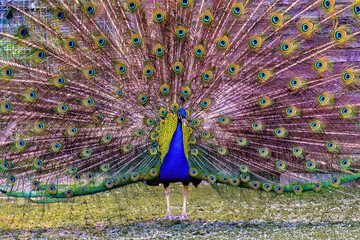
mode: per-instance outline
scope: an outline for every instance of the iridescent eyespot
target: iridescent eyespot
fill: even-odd
[[[320,59],[316,61],[314,65],[315,69],[316,70],[320,73],[325,71],[327,69],[328,65],[327,61],[324,60],[324,59]]]
[[[203,46],[202,45],[198,45],[194,47],[194,54],[195,56],[200,58],[204,56],[205,54],[205,50]]]
[[[173,64],[171,68],[172,68],[175,73],[180,73],[183,69],[184,67],[182,63],[181,62],[177,62]]]
[[[264,128],[264,126],[258,121],[257,121],[253,123],[252,122],[251,126],[254,131],[258,131]]]
[[[206,98],[202,100],[200,106],[204,109],[210,108],[211,104],[211,99],[207,98]]]
[[[101,123],[104,119],[104,116],[100,113],[95,113],[91,115],[91,119],[95,122],[97,123]]]
[[[82,103],[85,107],[89,107],[88,108],[93,106],[94,102],[95,101],[91,98],[85,98],[82,102]]]
[[[193,4],[193,0],[177,0],[180,5],[184,8],[187,8],[192,6]]]
[[[287,166],[288,165],[284,162],[280,161],[276,163],[276,167],[280,170],[286,170]]]
[[[70,38],[68,39],[66,39],[65,42],[65,48],[69,50],[71,50],[75,49],[76,45],[76,43],[74,39]]]
[[[250,45],[253,49],[257,49],[262,45],[262,41],[261,37],[257,36],[255,36],[251,38],[250,41]]]
[[[45,55],[46,56],[44,51],[42,50],[38,50],[36,51],[35,51],[34,55],[36,59],[36,60],[41,61],[45,59]]]
[[[295,46],[293,42],[286,40],[281,44],[281,50],[282,54],[287,55],[291,53],[294,49]]]
[[[102,48],[106,46],[106,41],[107,43],[105,36],[98,36],[97,38],[96,36],[95,42],[96,46]]]
[[[1,76],[5,78],[7,80],[11,79],[13,75],[13,72],[11,68],[7,66],[5,68],[4,66],[1,70]]]
[[[258,182],[251,182],[250,185],[252,189],[257,190],[260,188],[260,183]]]
[[[144,131],[142,130],[137,130],[135,133],[135,135],[139,137],[144,135]]]
[[[74,194],[75,193],[71,190],[67,190],[65,191],[65,195],[67,198],[71,198]]]
[[[177,103],[172,103],[174,104],[170,104],[172,105],[170,106],[173,111],[176,112],[180,109],[180,105]]]
[[[68,170],[68,171],[70,174],[75,173],[77,172],[77,168],[72,166],[73,167],[69,167]]]
[[[351,167],[352,163],[353,162],[349,159],[344,159],[340,161],[340,166],[343,168],[347,169]]]
[[[210,132],[206,130],[207,131],[203,131],[202,133],[202,137],[205,139],[211,138],[210,137]]]
[[[24,150],[26,148],[27,144],[25,140],[18,140],[14,142],[14,148],[17,150]]]
[[[16,177],[12,175],[9,175],[7,178],[7,182],[12,185],[14,185],[16,182]]]
[[[332,179],[330,183],[332,187],[333,186],[339,186],[341,183],[341,181],[339,177],[336,177]]]
[[[49,79],[49,82],[54,84],[57,88],[62,88],[66,82],[63,76],[57,76],[57,77]]]
[[[124,153],[128,153],[132,148],[132,146],[127,144],[128,145],[124,145],[122,148],[122,150]]]
[[[266,148],[260,148],[258,151],[259,155],[262,157],[266,157],[266,158],[271,156],[271,152],[267,149],[269,148],[264,147]]]
[[[167,110],[165,108],[161,107],[160,109],[159,107],[159,114],[161,117],[165,117],[167,113]]]
[[[95,176],[90,172],[86,174],[86,179],[91,182],[91,181],[95,180]]]
[[[229,123],[230,121],[230,119],[225,115],[221,116],[219,119],[219,123],[224,126],[225,125]]]
[[[297,185],[293,187],[293,191],[297,194],[300,194],[303,190],[302,186],[298,185]]]
[[[23,39],[27,37],[29,33],[28,32],[28,28],[26,26],[22,26],[18,28],[17,32],[19,37]]]
[[[327,11],[331,10],[334,6],[335,4],[335,0],[322,0],[322,1],[321,5],[323,9]]]
[[[195,119],[192,121],[192,125],[196,127],[200,125],[201,121],[200,119]]]
[[[166,13],[162,10],[161,9],[157,9],[153,14],[153,18],[154,22],[159,23],[163,22],[164,21],[166,17]]]
[[[24,100],[28,101],[29,102],[35,102],[37,98],[37,94],[36,92],[32,90],[28,90],[24,95]]]
[[[53,142],[52,144],[51,142],[50,148],[49,148],[51,152],[54,152],[55,153],[60,151],[61,150],[61,146],[62,146],[60,142]]]
[[[206,82],[211,82],[213,79],[213,75],[212,71],[208,70],[209,71],[205,71],[202,75],[202,80]]]
[[[68,110],[68,106],[67,105],[63,103],[59,103],[55,110],[57,112],[61,114],[66,114]]]
[[[84,158],[89,157],[90,157],[92,153],[92,149],[88,148],[86,148],[82,150],[80,155],[82,156],[80,157],[86,157]]]
[[[300,115],[300,111],[295,107],[293,106],[289,106],[291,107],[288,107],[285,111],[287,117],[294,117]]]
[[[236,140],[238,144],[238,145],[243,146],[244,146],[248,145],[248,141],[247,140],[245,137],[243,137],[236,139]]]
[[[81,176],[78,174],[74,174],[76,175],[73,175],[72,179],[73,177],[73,180],[77,182],[81,180]]]
[[[112,136],[110,135],[105,135],[101,138],[101,142],[106,144],[111,142],[112,138]]]
[[[142,40],[141,36],[138,34],[133,34],[131,37],[131,41],[130,39],[131,44],[135,46],[139,46],[141,44]]]
[[[322,188],[322,183],[320,182],[316,182],[318,183],[314,183],[313,188],[314,192],[315,190],[316,192],[321,190]]]
[[[139,4],[138,0],[128,0],[126,4],[128,10],[132,12],[136,10],[137,9]]]
[[[184,87],[181,91],[183,97],[186,98],[190,96],[191,95],[191,91],[190,87]]]
[[[280,185],[276,186],[275,189],[276,193],[281,194],[283,193],[284,189],[284,187]]]
[[[354,118],[356,118],[356,111],[350,106],[349,105],[342,107],[340,110],[340,116],[345,119]]]
[[[234,3],[232,6],[231,10],[233,15],[236,17],[240,17],[244,12],[244,7],[242,3]]]
[[[197,169],[191,168],[189,170],[189,175],[193,177],[196,177],[197,176],[199,172],[198,173]]]
[[[165,50],[163,45],[162,45],[158,43],[159,44],[157,44],[153,47],[153,51],[155,55],[159,57],[164,55]]]
[[[297,77],[290,79],[289,83],[289,87],[291,91],[295,91],[299,89],[303,89],[306,88],[307,82]]]
[[[351,69],[347,69],[346,72],[344,72],[342,76],[342,81],[346,84],[344,85],[348,85],[350,84],[354,81],[355,77],[355,75]]]
[[[138,95],[138,102],[143,105],[147,103],[149,99],[147,95],[148,94],[142,93]]]
[[[337,152],[339,151],[337,142],[333,141],[328,142],[326,143],[326,147],[327,151],[331,153],[332,152]]]
[[[318,120],[313,120],[315,121],[310,122],[310,127],[312,131],[320,131],[324,129],[324,125]]]
[[[303,158],[305,154],[305,153],[302,147],[294,147],[292,150],[293,155],[296,157]]]
[[[182,38],[186,37],[187,31],[187,29],[186,28],[182,26],[177,26],[179,27],[175,28],[175,35],[179,38],[181,39]]]
[[[283,21],[283,15],[277,12],[274,12],[271,17],[271,22],[273,26],[277,26],[276,27],[281,25]]]
[[[188,140],[190,140],[190,144],[196,144],[196,138],[194,137],[192,137]]]
[[[227,36],[223,36],[219,38],[218,38],[217,42],[217,46],[221,49],[223,50],[227,49],[227,48],[229,45],[229,40]]]
[[[314,27],[314,24],[309,21],[305,19],[306,20],[303,20],[300,26],[300,29],[304,37],[309,37],[313,31]]]
[[[198,149],[192,149],[191,152],[191,154],[195,156],[198,155]]]
[[[9,170],[11,165],[10,166],[10,162],[5,161],[1,161],[0,167],[2,171],[6,171]]]
[[[238,64],[232,63],[231,63],[227,70],[229,71],[227,72],[231,75],[237,75],[240,69],[240,66]]]
[[[4,113],[9,113],[11,111],[12,107],[11,103],[9,101],[5,100],[3,102],[2,100],[0,107],[0,111]]]
[[[58,21],[60,21],[64,20],[65,16],[65,12],[63,10],[59,9],[57,9],[54,13],[54,15]]]
[[[229,178],[229,183],[233,186],[238,186],[240,182],[239,179],[235,178],[231,178],[230,180]]]
[[[86,3],[84,6],[85,13],[90,16],[91,14],[92,16],[95,12],[95,6],[91,3]]]
[[[119,63],[117,64],[116,65],[116,71],[119,75],[123,75],[125,74],[127,70],[127,66],[123,63]]]
[[[107,187],[108,189],[113,187],[114,183],[113,180],[109,179],[106,179],[105,182],[106,189]]]
[[[360,4],[354,4],[352,9],[355,15],[358,16],[360,15]]]
[[[219,147],[218,149],[217,147],[217,152],[221,155],[225,155],[229,152],[228,151],[225,147]]]
[[[248,167],[244,165],[240,165],[239,167],[241,172],[244,173],[248,173],[249,172],[249,168]]]
[[[317,167],[317,166],[316,162],[312,161],[310,161],[306,163],[306,168],[310,171],[315,171]]]
[[[289,134],[288,133],[285,129],[286,128],[280,127],[276,129],[275,128],[275,132],[274,130],[276,137],[285,137]]]
[[[208,25],[208,24],[212,23],[213,19],[213,16],[210,11],[207,11],[203,12],[200,16],[200,17],[203,23]]]
[[[272,101],[266,96],[262,96],[264,97],[261,97],[259,101],[258,100],[259,105],[261,108],[265,108],[272,104]]]
[[[153,67],[149,65],[145,65],[143,71],[143,75],[148,78],[152,77],[154,73],[154,69]]]
[[[34,132],[39,133],[43,132],[45,130],[45,126],[43,122],[37,121],[36,121],[33,126],[32,129]]]
[[[155,148],[151,148],[149,151],[150,154],[152,155],[156,155],[157,153],[157,149]]]
[[[86,78],[91,79],[95,77],[95,69],[91,67],[87,68],[83,70],[84,74],[86,77]]]
[[[269,79],[272,74],[271,72],[265,69],[264,69],[260,71],[259,71],[257,75],[258,80],[262,83],[264,83]]]
[[[35,180],[34,179],[31,183],[33,189],[37,189],[40,185],[39,181]]]
[[[272,185],[269,183],[264,183],[262,186],[263,190],[268,191],[270,191],[272,189]]]
[[[74,126],[69,126],[66,131],[65,133],[66,135],[71,137],[76,135],[77,131],[78,131],[77,128],[73,127]]]
[[[333,103],[333,98],[331,93],[329,93],[325,92],[325,93],[320,94],[318,98],[317,97],[318,102],[321,106],[332,105]]]

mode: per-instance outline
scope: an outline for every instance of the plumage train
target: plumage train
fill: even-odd
[[[185,201],[188,183],[199,185],[200,180],[279,193],[287,192],[318,191],[325,187],[333,187],[359,178],[360,142],[359,118],[360,92],[359,88],[360,60],[360,1],[306,0],[215,1],[211,0],[126,0],[105,0],[95,1],[51,0],[47,1],[29,1],[27,8],[15,1],[7,3],[7,19],[1,23],[2,55],[0,61],[0,118],[1,122],[0,143],[1,155],[0,184],[2,193],[10,196],[30,198],[40,202],[49,202],[71,197],[96,193],[143,181],[150,185],[163,183],[168,197],[170,182],[183,182]],[[336,174],[321,181],[312,176],[329,173]],[[284,182],[280,177],[286,175],[292,176],[292,182]],[[185,204],[182,217],[186,219]],[[171,218],[168,200],[168,217]]]

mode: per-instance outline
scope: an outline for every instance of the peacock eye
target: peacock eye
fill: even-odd
[[[307,25],[306,23],[302,25],[302,30],[305,32],[307,32],[309,29],[308,23]]]
[[[354,5],[353,10],[356,15],[359,15],[360,13],[360,5],[359,4],[355,4],[357,5]]]

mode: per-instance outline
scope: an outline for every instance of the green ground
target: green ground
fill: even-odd
[[[142,183],[109,192],[83,197],[74,198],[72,202],[45,204],[34,204],[24,200],[7,197],[0,199],[1,210],[0,219],[0,239],[32,239],[170,239],[317,239],[359,239],[360,235],[360,187],[342,187],[335,190],[327,189],[320,193],[307,192],[300,195],[289,194],[279,195],[257,191],[221,186],[215,189],[207,185],[202,185],[196,190],[192,185],[189,189],[188,210],[189,221],[160,221],[155,219],[165,216],[166,204],[162,186],[156,187],[148,187]],[[173,184],[171,198],[173,215],[180,215],[182,203],[182,185]]]

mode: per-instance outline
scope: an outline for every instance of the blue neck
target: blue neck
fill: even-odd
[[[180,120],[178,120],[177,128],[174,134],[170,144],[169,150],[163,160],[163,163],[160,169],[160,173],[159,182],[173,182],[190,181],[190,176],[188,175],[189,167],[187,159],[185,155],[184,148],[183,139],[182,124]]]

